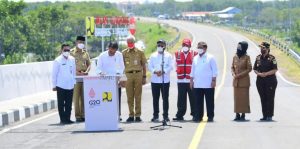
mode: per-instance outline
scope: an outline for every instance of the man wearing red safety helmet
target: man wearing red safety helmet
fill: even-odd
[[[187,38],[182,41],[182,48],[175,52],[176,64],[177,79],[178,93],[178,97],[177,106],[178,110],[176,116],[173,120],[181,121],[184,120],[184,116],[186,112],[187,107],[186,102],[187,104],[187,93],[189,97],[191,112],[192,117],[194,113],[194,98],[192,92],[192,91],[189,85],[190,83],[190,77],[192,62],[193,58],[199,53],[191,49],[191,40]]]

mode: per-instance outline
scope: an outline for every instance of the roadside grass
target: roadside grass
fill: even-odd
[[[159,39],[163,39],[167,41],[171,41],[175,39],[178,33],[177,32],[173,27],[164,25],[165,26],[160,26],[159,24],[150,22],[143,22],[139,21],[138,23],[137,21],[137,27],[136,40],[142,40],[146,46],[145,51],[146,58],[150,58],[149,57],[156,49],[156,43]],[[172,47],[167,47],[167,51],[169,51],[173,56],[175,52],[175,51],[179,49],[181,47],[181,43],[184,38],[191,38],[191,35],[187,32],[179,29],[180,37],[177,43]],[[150,78],[151,74],[148,70],[147,72],[147,82],[150,82]]]
[[[171,47],[168,51],[174,55],[176,51],[182,47],[182,42],[184,38],[188,38],[192,40],[193,40],[191,34],[185,31],[181,30],[180,29],[180,33],[181,35],[179,40],[172,48]]]
[[[159,23],[146,22],[140,21],[138,20],[136,25],[136,41],[138,40],[142,40],[144,43],[146,47],[145,50],[145,54],[147,58],[151,55],[151,53],[155,51],[156,49],[156,43],[159,39],[163,39],[168,42],[168,41],[172,41],[176,37],[178,33],[177,32],[173,27],[165,25],[157,24]]]
[[[290,57],[285,53],[279,49],[272,45],[271,45],[270,49],[271,49],[270,53],[274,55],[276,57],[278,64],[278,68],[282,75],[290,81],[300,84],[300,66],[294,59]],[[241,32],[237,31],[253,41],[258,44],[265,40],[261,38],[254,35],[249,34],[244,32]]]

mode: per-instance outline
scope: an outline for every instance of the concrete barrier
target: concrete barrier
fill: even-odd
[[[46,62],[26,63],[22,64],[0,65],[0,102],[6,100],[8,100],[14,98],[28,95],[44,91],[51,90],[52,86],[51,79],[52,65],[52,61],[48,61]]]

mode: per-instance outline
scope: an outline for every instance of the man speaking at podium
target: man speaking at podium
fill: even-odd
[[[114,41],[115,42],[110,42],[108,45],[108,50],[100,54],[99,58],[98,56],[97,67],[97,74],[104,75],[113,75],[111,76],[118,75],[123,75],[125,67],[124,64],[122,53],[118,51],[118,43]],[[125,87],[125,83],[123,79],[122,81],[119,81],[119,115],[121,116],[121,87]],[[120,119],[121,122],[121,117]]]
[[[163,120],[168,122],[169,121],[170,121],[168,117],[169,101],[169,97],[170,77],[170,73],[173,68],[173,60],[172,56],[169,52],[165,51],[166,47],[166,43],[164,40],[161,40],[157,41],[157,52],[155,52],[151,55],[149,59],[149,63],[148,67],[150,72],[152,73],[151,78],[151,84],[153,100],[153,107],[154,111],[153,114],[153,118],[150,120],[153,122],[158,122],[159,120],[159,104],[160,92],[162,93],[163,105]]]

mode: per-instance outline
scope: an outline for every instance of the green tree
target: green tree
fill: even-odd
[[[292,32],[291,36],[292,34],[292,40],[295,41],[297,46],[300,47],[300,20],[298,20],[298,22],[297,20],[293,26]]]

